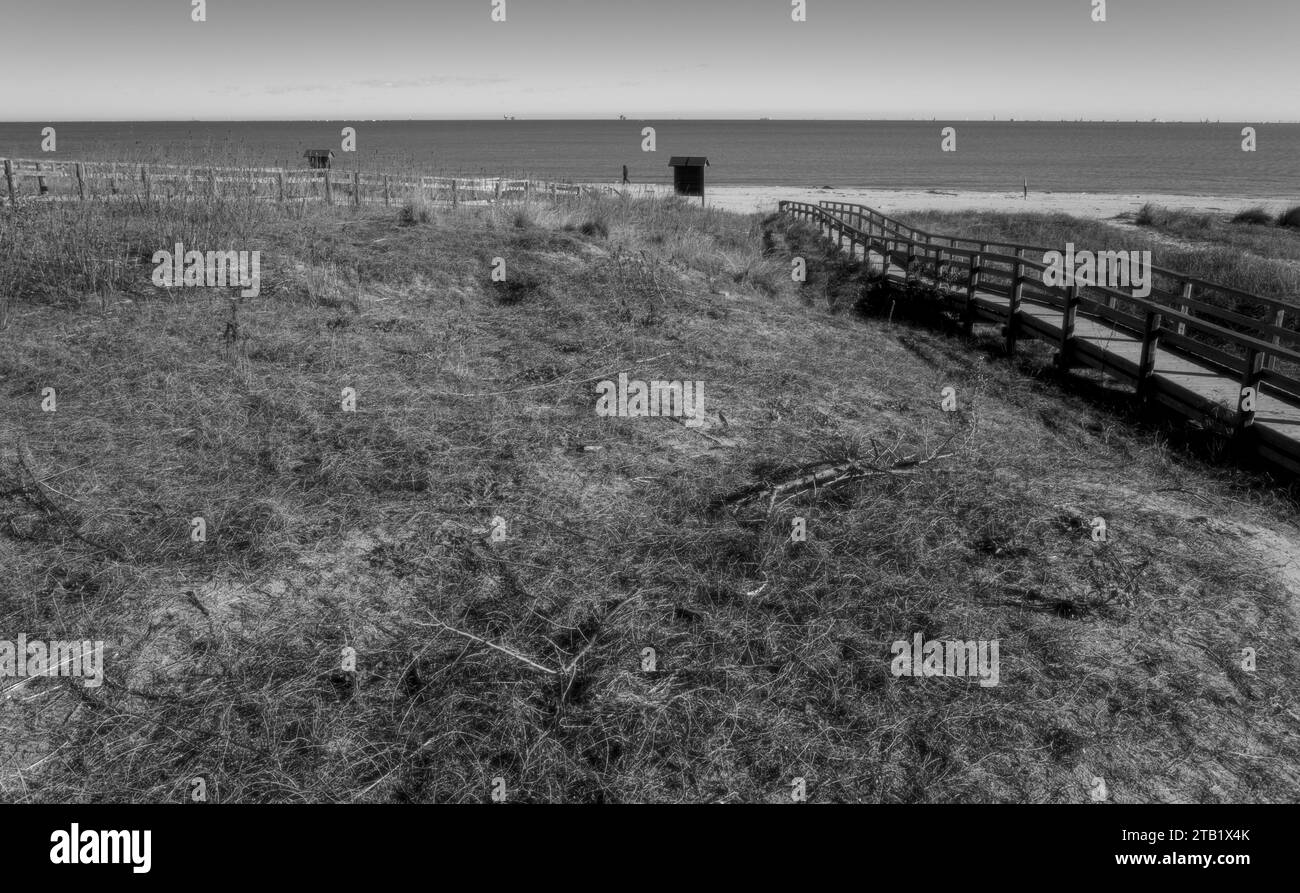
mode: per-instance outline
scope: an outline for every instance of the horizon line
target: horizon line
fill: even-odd
[[[1242,119],[1238,120],[1163,118],[1140,119],[1116,118],[1034,118],[1030,117],[982,118],[942,116],[899,118],[845,117],[789,117],[779,116],[741,117],[684,117],[662,116],[627,117],[541,116],[418,117],[386,118],[346,117],[313,118],[279,117],[235,118],[91,118],[0,119],[0,125],[67,123],[109,123],[132,124],[173,123],[330,123],[354,121],[381,122],[446,122],[451,123],[489,121],[516,122],[540,121],[559,122],[594,122],[633,123],[661,121],[714,122],[718,121],[757,122],[804,122],[817,121],[903,123],[958,121],[969,123],[1107,123],[1130,124],[1300,124],[1300,119]]]

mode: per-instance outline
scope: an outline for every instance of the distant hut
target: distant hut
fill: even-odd
[[[311,149],[304,152],[304,157],[307,161],[310,169],[331,169],[334,154],[331,150],[323,149]]]
[[[703,199],[705,192],[705,185],[704,168],[710,164],[706,156],[674,156],[670,159],[669,166],[673,168],[674,182],[674,188],[676,195],[699,196]]]

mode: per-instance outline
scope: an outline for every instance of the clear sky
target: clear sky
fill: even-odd
[[[505,0],[506,22],[493,23],[491,0],[207,0],[207,22],[191,21],[191,0],[5,0],[0,22],[0,121],[229,119],[539,118],[673,117],[1138,119],[1251,121],[1300,120],[1300,0],[1107,0],[1107,22],[1092,22],[1093,0],[807,0],[807,22],[791,21],[791,0]]]

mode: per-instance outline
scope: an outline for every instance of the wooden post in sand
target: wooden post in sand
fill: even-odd
[[[354,205],[360,206],[361,202],[361,184],[359,170],[356,170],[353,175],[354,197]]]
[[[327,204],[332,204],[333,202],[331,172],[328,168],[323,171],[325,190],[325,198]]]
[[[391,202],[390,182],[389,175],[385,174],[383,179],[384,199],[385,206],[389,206]]]
[[[1005,337],[1006,350],[1009,357],[1014,355],[1018,338],[1019,314],[1022,301],[1025,281],[1024,276],[1023,257],[1024,249],[1016,248],[1016,261],[1013,267],[1012,278],[1009,294],[1009,314]]]
[[[78,189],[79,200],[84,201],[86,196],[84,172],[82,163],[78,162],[74,166]]]
[[[978,254],[969,259],[968,285],[966,298],[962,313],[962,322],[964,335],[968,337],[972,336],[975,314],[975,296],[980,285],[983,269],[983,254],[987,248],[987,244],[981,243]]]
[[[285,178],[283,170],[282,171],[277,172],[277,179],[278,201],[282,203],[285,199]]]
[[[4,168],[8,189],[9,198],[11,207],[16,207],[16,194],[12,167],[12,163],[9,159],[5,159],[4,164]]]
[[[1239,439],[1249,432],[1255,421],[1255,408],[1246,406],[1245,394],[1248,389],[1254,394],[1254,403],[1258,404],[1260,376],[1263,365],[1264,356],[1255,347],[1248,347],[1244,369],[1240,384],[1240,395],[1238,399],[1236,424],[1234,433]]]
[[[1143,403],[1148,403],[1152,396],[1151,388],[1162,325],[1162,314],[1154,310],[1147,310],[1141,355],[1138,370],[1138,379],[1136,385],[1138,399]]]
[[[36,162],[36,169],[38,173],[37,179],[38,183],[38,194],[44,195],[48,193],[48,187],[44,176],[39,175],[39,173],[42,169],[40,162]]]
[[[457,181],[453,178],[451,181],[451,195],[453,208],[458,207],[458,192]]]
[[[1063,311],[1060,345],[1057,356],[1057,364],[1063,370],[1068,370],[1073,364],[1073,344],[1078,305],[1081,297],[1081,286],[1076,283],[1069,287]]]

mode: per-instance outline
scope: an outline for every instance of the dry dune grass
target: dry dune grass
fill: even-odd
[[[602,199],[493,208],[294,209],[48,208],[0,224],[16,298],[0,356],[0,628],[109,643],[104,687],[34,679],[0,709],[0,724],[32,746],[0,762],[5,800],[183,801],[201,776],[212,799],[231,801],[486,801],[498,777],[514,801],[786,801],[797,776],[817,801],[1087,801],[1100,777],[1115,801],[1290,801],[1300,781],[1295,601],[1276,570],[1278,549],[1297,543],[1285,494],[1242,472],[1217,469],[1127,419],[1121,407],[1056,383],[1031,354],[1016,367],[935,331],[847,313],[865,281],[782,222],[701,210],[677,201]],[[157,292],[141,259],[180,235],[197,246],[260,248],[265,282],[258,300]],[[918,631],[930,638],[999,639],[1002,682],[988,689],[969,679],[894,679],[888,645]],[[596,417],[594,383],[618,375],[705,382],[705,425]],[[728,502],[749,487],[855,461],[861,473],[845,487]],[[791,250],[809,256],[809,283],[789,278]],[[1092,541],[1089,520],[1106,517],[1112,541]],[[208,522],[207,543],[190,542],[191,517]],[[941,412],[939,393],[955,387],[960,411]],[[39,394],[57,388],[58,412],[40,412]],[[1257,672],[1239,669],[1241,648],[1259,652]],[[790,542],[794,518],[807,519],[808,542]],[[341,389],[356,389],[356,413],[340,410]],[[46,235],[74,251],[37,254]],[[506,260],[506,283],[489,278],[495,257]]]

